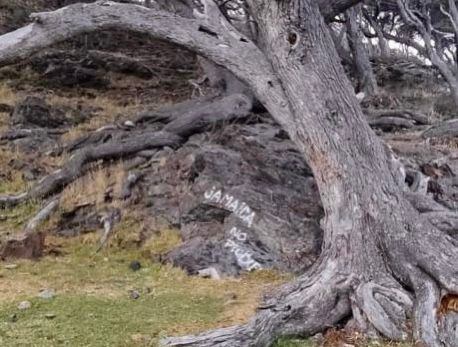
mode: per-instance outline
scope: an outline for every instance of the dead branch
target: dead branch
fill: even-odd
[[[51,214],[56,210],[59,205],[59,199],[57,198],[48,203],[45,207],[40,210],[27,224],[25,228],[25,233],[30,233],[34,231],[39,225],[47,219],[48,219]]]

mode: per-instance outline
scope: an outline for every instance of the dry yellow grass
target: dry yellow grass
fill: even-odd
[[[0,166],[2,169],[0,172],[0,194],[9,194],[21,192],[25,190],[30,184],[25,180],[21,171],[16,169],[12,167],[12,162],[20,157],[20,153],[16,151],[9,150],[4,148],[0,148]]]
[[[0,83],[0,102],[3,103],[10,105],[14,105],[16,102],[18,97],[15,91],[14,91],[9,87],[4,84]]]
[[[86,122],[80,124],[64,135],[63,139],[68,140],[76,137],[72,133],[73,131],[77,134],[91,130],[95,130],[100,127],[114,122],[120,119],[128,118],[138,107],[138,101],[132,100],[127,103],[123,100],[112,97],[101,95],[91,98],[84,96],[72,97],[53,94],[49,94],[46,101],[55,106],[67,106],[76,109],[79,107],[92,108],[94,111],[94,116]]]
[[[175,229],[161,229],[152,237],[146,241],[142,248],[143,251],[151,256],[163,254],[171,250],[181,244],[182,242],[180,231]],[[147,228],[149,226],[143,225],[143,228]]]
[[[15,92],[10,88],[5,85],[0,83],[0,103],[7,104],[7,105],[14,106],[17,100],[17,96]],[[9,121],[9,114],[4,112],[0,112],[0,131],[4,131],[8,127]]]
[[[61,206],[64,210],[73,208],[76,205],[89,203],[94,204],[98,207],[103,207],[106,194],[109,188],[115,196],[119,196],[120,191],[126,174],[123,163],[121,162],[115,165],[107,167],[96,167],[92,170],[69,185],[63,190],[61,198]]]

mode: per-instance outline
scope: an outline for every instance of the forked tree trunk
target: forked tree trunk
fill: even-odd
[[[415,338],[432,347],[442,346],[441,331],[450,332],[457,327],[458,319],[452,317],[442,318],[436,315],[442,295],[458,293],[458,242],[435,228],[415,210],[408,200],[402,184],[404,177],[395,159],[369,127],[337,56],[330,34],[316,2],[311,0],[284,0],[280,1],[246,0],[259,28],[259,47],[214,12],[217,8],[212,1],[205,1],[207,14],[195,20],[181,18],[159,11],[104,1],[91,5],[70,7],[59,12],[34,15],[38,22],[0,41],[0,65],[17,57],[24,57],[44,45],[87,31],[115,27],[142,32],[183,45],[224,66],[246,84],[288,133],[307,160],[315,175],[326,216],[323,222],[324,239],[321,257],[309,272],[283,287],[261,306],[255,317],[248,324],[218,330],[197,336],[167,339],[162,344],[178,346],[269,346],[279,336],[292,335],[307,336],[346,321],[351,315],[354,327],[367,333],[379,332],[390,339],[401,340],[407,337],[409,320],[413,318]]]

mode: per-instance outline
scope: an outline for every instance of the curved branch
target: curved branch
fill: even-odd
[[[281,114],[290,113],[288,102],[281,85],[268,60],[259,48],[247,37],[239,32],[226,20],[221,16],[218,21],[208,19],[210,15],[199,15],[199,19],[184,18],[169,12],[137,5],[118,3],[110,1],[99,1],[89,4],[74,4],[52,12],[35,13],[31,15],[34,23],[0,37],[0,67],[15,62],[19,59],[24,59],[43,48],[81,34],[103,30],[119,29],[147,34],[151,37],[168,41],[177,44],[201,55],[226,68],[252,89],[256,96],[272,114]]]

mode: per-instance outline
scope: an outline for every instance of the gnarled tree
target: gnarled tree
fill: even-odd
[[[438,309],[443,295],[458,295],[458,241],[440,231],[415,209],[411,202],[411,194],[404,189],[404,174],[395,158],[371,130],[340,64],[324,17],[329,18],[313,0],[246,0],[249,10],[256,23],[258,35],[256,42],[236,29],[221,12],[213,1],[205,0],[204,12],[195,12],[197,18],[186,18],[158,9],[98,0],[95,4],[77,4],[52,12],[33,15],[34,23],[0,38],[0,65],[24,58],[43,47],[81,33],[104,29],[118,28],[140,32],[184,46],[227,69],[247,85],[256,97],[283,127],[305,157],[314,173],[326,215],[323,221],[324,239],[321,256],[311,270],[283,287],[262,305],[254,318],[247,324],[213,331],[205,334],[164,340],[164,345],[183,346],[269,346],[280,335],[308,336],[350,319],[354,327],[367,333],[379,333],[391,339],[402,340],[408,338],[409,322],[412,318],[414,338],[435,347],[454,343],[446,336],[451,336],[458,323],[457,315],[438,316]],[[359,1],[324,1],[322,10],[345,9]]]

